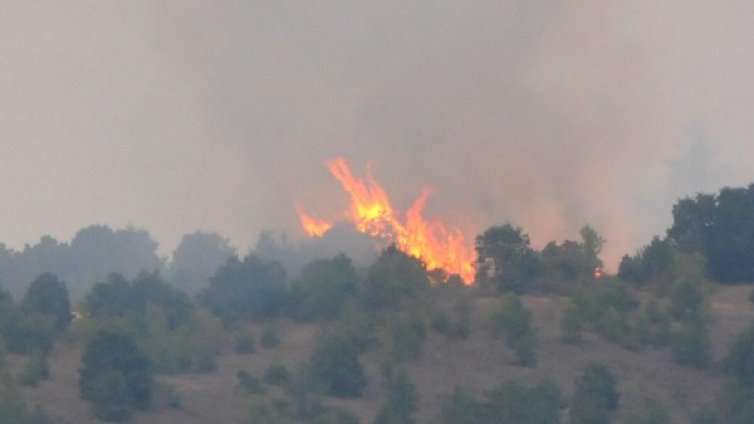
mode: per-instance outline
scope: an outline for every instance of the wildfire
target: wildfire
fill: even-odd
[[[300,206],[296,206],[297,212],[302,226],[304,230],[309,236],[314,237],[320,237],[324,235],[332,226],[332,224],[328,222],[311,216],[306,213]]]
[[[449,229],[440,221],[431,221],[424,218],[422,213],[431,192],[426,188],[405,214],[405,219],[401,220],[396,213],[384,189],[377,183],[369,171],[365,182],[353,175],[345,159],[336,158],[326,162],[327,169],[338,181],[351,198],[350,208],[347,215],[358,231],[393,242],[401,250],[424,261],[429,269],[443,269],[449,273],[459,274],[468,285],[473,281],[473,251],[466,243],[462,233],[457,229]],[[297,210],[303,229],[311,236],[321,236],[333,225],[329,222],[311,217],[298,206]]]

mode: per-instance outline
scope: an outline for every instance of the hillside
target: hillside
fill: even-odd
[[[659,398],[677,423],[689,422],[689,415],[702,405],[712,402],[720,392],[725,380],[715,369],[701,370],[677,364],[673,359],[670,348],[646,348],[633,352],[586,331],[581,344],[566,344],[561,339],[560,321],[569,299],[555,296],[523,296],[524,305],[532,312],[537,335],[537,365],[532,368],[515,366],[513,354],[502,338],[491,336],[490,317],[500,301],[496,296],[473,295],[471,299],[472,308],[469,337],[465,340],[451,340],[433,331],[428,331],[420,359],[407,361],[407,370],[419,394],[418,410],[414,415],[418,422],[429,423],[439,413],[443,398],[459,385],[477,396],[511,378],[531,385],[542,379],[550,379],[559,385],[566,400],[572,395],[574,381],[589,361],[597,361],[608,366],[615,376],[621,397],[616,419],[640,407],[648,396]],[[302,323],[282,318],[261,324],[242,324],[243,328],[258,336],[267,328],[274,328],[280,340],[277,346],[266,349],[258,344],[255,353],[249,355],[233,354],[231,335],[227,333],[215,372],[156,377],[160,387],[170,386],[180,400],[181,408],[171,408],[159,395],[153,411],[134,414],[132,423],[245,423],[252,399],[284,397],[280,388],[265,384],[267,395],[249,395],[239,387],[236,372],[243,368],[252,375],[261,376],[270,364],[283,364],[291,371],[308,359],[323,324]],[[38,405],[61,423],[96,423],[89,403],[80,399],[78,388],[78,371],[81,367],[83,340],[75,321],[48,357],[52,377],[35,388],[25,386],[21,391],[29,406]],[[751,291],[750,286],[715,286],[708,299],[711,318],[709,331],[715,362],[724,357],[734,338],[754,320],[754,305],[746,299]],[[371,423],[384,401],[379,363],[384,356],[384,347],[361,355],[369,380],[361,398],[348,400],[325,397],[326,404],[345,408],[359,417],[362,423]],[[13,374],[19,373],[25,359],[18,355],[6,355]]]

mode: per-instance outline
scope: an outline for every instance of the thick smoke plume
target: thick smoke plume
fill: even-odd
[[[551,239],[576,238],[579,227],[588,222],[606,237],[605,258],[612,268],[617,258],[665,230],[675,198],[728,184],[743,185],[753,180],[754,55],[748,54],[754,38],[752,2],[614,1],[401,1],[369,2],[205,1],[116,3],[73,0],[63,8],[55,2],[8,2],[0,16],[0,113],[3,117],[0,135],[4,164],[0,169],[0,238],[16,248],[48,232],[62,240],[94,221],[122,227],[130,222],[150,229],[169,253],[183,234],[201,228],[227,235],[244,251],[264,228],[281,229],[300,235],[293,201],[298,200],[323,217],[338,212],[345,198],[321,164],[329,157],[346,156],[356,169],[368,165],[403,210],[428,182],[435,190],[426,212],[464,229],[471,239],[489,225],[509,220],[524,227],[539,248]]]

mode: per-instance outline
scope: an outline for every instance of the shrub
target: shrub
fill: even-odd
[[[564,342],[571,344],[575,344],[581,342],[582,338],[581,332],[583,324],[583,319],[577,310],[572,306],[566,309],[561,322],[561,337]]]
[[[283,385],[288,383],[290,376],[288,370],[285,366],[281,365],[270,365],[267,369],[265,373],[264,378],[265,383],[275,385]]]
[[[264,394],[266,391],[257,377],[250,375],[247,371],[243,370],[238,370],[236,375],[237,377],[238,385],[250,394]]]
[[[526,366],[532,366],[536,364],[535,348],[536,342],[535,330],[531,327],[531,312],[524,308],[519,297],[515,295],[510,295],[504,298],[499,310],[492,316],[492,325],[495,332],[505,334],[507,345],[514,350],[516,357],[516,361],[519,365]]]
[[[391,341],[391,355],[394,359],[399,361],[410,358],[417,359],[421,357],[422,351],[421,347],[426,337],[426,330],[423,320],[418,316],[413,316],[406,319],[398,319],[391,322],[389,326],[389,330]]]
[[[236,337],[235,342],[235,349],[234,349],[237,354],[251,354],[255,352],[255,344],[253,336],[250,334],[244,334]]]
[[[278,346],[280,342],[277,331],[271,327],[267,327],[262,334],[260,339],[260,343],[263,347],[268,348],[272,348]]]
[[[101,331],[87,344],[82,360],[84,367],[80,372],[80,390],[82,398],[92,401],[94,405],[95,415],[105,420],[122,420],[127,419],[132,408],[145,409],[151,404],[153,382],[149,369],[149,360],[138,348],[130,336],[120,331]]]
[[[638,410],[628,415],[624,421],[627,424],[671,424],[671,419],[670,414],[665,405],[656,397],[646,399],[643,406]]]
[[[724,370],[731,376],[743,387],[750,388],[754,388],[754,322],[752,322],[748,328],[739,335],[730,350],[724,362]]]
[[[201,373],[206,373],[213,372],[217,370],[217,355],[215,351],[211,349],[207,349],[200,351],[197,355],[197,371]]]
[[[673,344],[673,352],[674,360],[682,365],[688,365],[702,369],[708,366],[710,359],[710,343],[706,323],[702,322],[690,322],[684,324],[680,333],[676,335]]]
[[[28,359],[21,374],[19,375],[18,380],[19,384],[35,387],[41,381],[47,380],[49,377],[49,367],[46,356],[42,353],[37,353]]]
[[[570,410],[571,424],[594,424],[607,423],[609,419],[608,412],[617,408],[619,399],[619,395],[614,377],[607,367],[597,363],[591,362],[586,365],[583,375],[575,380],[575,391]]]
[[[358,350],[350,338],[342,334],[331,334],[329,335],[321,335],[317,340],[314,351],[310,359],[311,375],[315,386],[320,388],[325,394],[346,398],[360,397],[367,381],[363,368],[358,359]]]
[[[676,284],[672,292],[672,299],[670,309],[671,315],[676,319],[684,322],[691,321],[697,321],[704,320],[704,298],[699,283],[695,283],[688,280],[684,280]]]

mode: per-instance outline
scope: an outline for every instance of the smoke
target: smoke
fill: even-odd
[[[0,89],[9,94],[0,99],[0,141],[3,151],[0,233],[10,245],[30,241],[46,231],[63,237],[94,221],[119,226],[131,223],[148,228],[169,252],[183,234],[201,228],[229,235],[238,246],[251,246],[262,229],[283,229],[300,236],[293,203],[300,200],[314,216],[338,217],[348,200],[322,164],[333,156],[346,156],[356,170],[368,166],[403,211],[427,184],[434,188],[426,213],[462,228],[472,238],[488,226],[508,220],[524,227],[539,248],[552,239],[577,238],[579,228],[588,222],[607,239],[604,254],[610,266],[667,227],[675,198],[728,184],[744,185],[754,179],[752,132],[754,56],[748,54],[754,35],[748,18],[754,10],[750,2],[614,1],[497,1],[269,2],[188,0],[180,3],[135,1],[126,5],[78,0],[65,5],[19,2],[8,6],[0,18]]]

